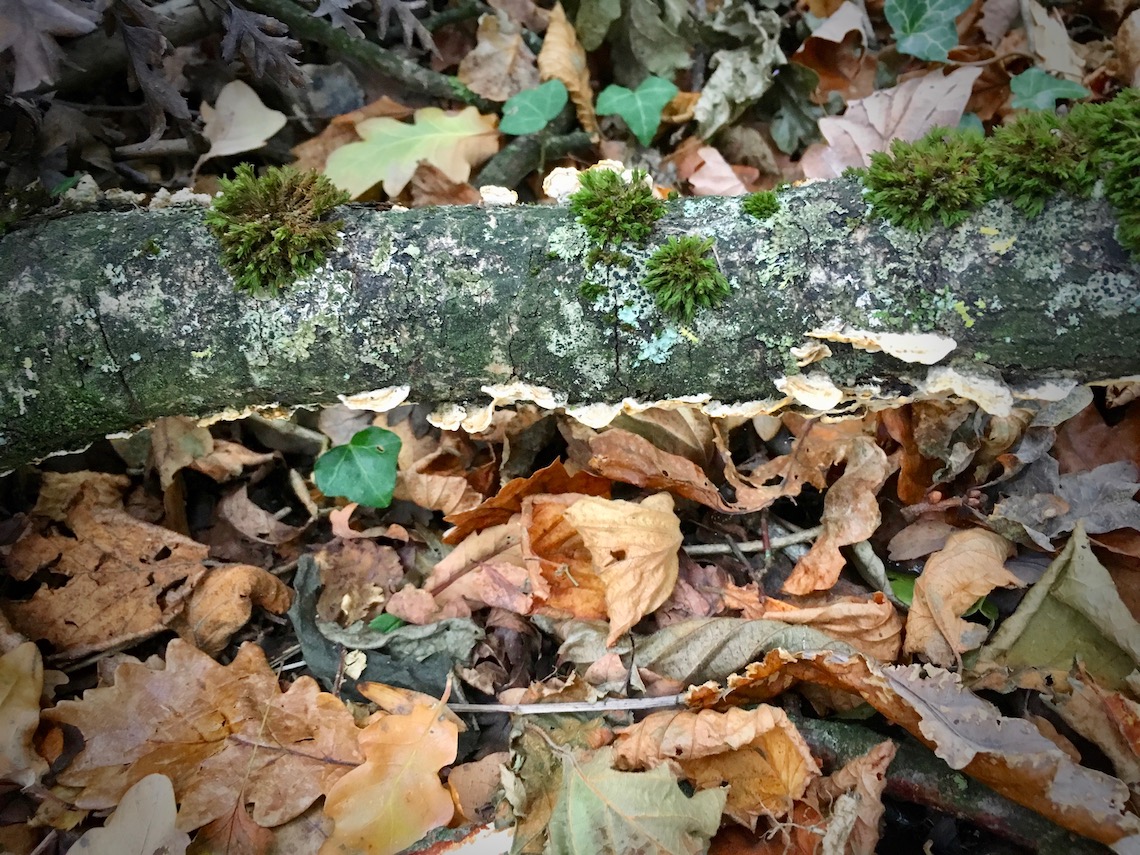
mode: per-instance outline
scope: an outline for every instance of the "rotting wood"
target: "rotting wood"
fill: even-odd
[[[798,370],[790,350],[811,330],[839,321],[860,329],[931,332],[956,339],[956,349],[934,369],[832,343],[833,356],[810,368],[865,399],[912,392],[946,364],[1016,386],[1038,385],[1057,376],[1092,381],[1137,374],[1140,366],[1140,265],[1114,241],[1112,214],[1103,202],[1058,198],[1031,222],[1003,203],[993,202],[958,228],[913,235],[867,218],[858,183],[838,179],[781,192],[782,210],[763,223],[741,212],[739,198],[676,199],[644,247],[622,247],[633,259],[627,268],[584,267],[588,239],[564,206],[430,208],[398,213],[346,206],[343,245],[326,266],[279,298],[263,302],[235,292],[198,208],[83,213],[29,225],[0,239],[0,373],[0,470],[171,414],[200,415],[272,402],[289,405],[336,401],[337,395],[407,385],[410,401],[489,403],[484,386],[516,380],[542,387],[569,404],[698,396],[725,402],[781,399],[773,382]],[[734,289],[729,301],[681,329],[661,317],[640,285],[648,255],[674,234],[712,235],[717,259]],[[589,300],[579,290],[586,279],[603,287]]]

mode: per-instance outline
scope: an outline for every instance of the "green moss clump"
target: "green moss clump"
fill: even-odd
[[[930,227],[937,216],[947,228],[964,221],[972,211],[988,200],[988,162],[982,156],[985,146],[984,136],[974,132],[961,133],[938,127],[924,137],[914,142],[893,140],[889,152],[873,152],[870,164],[865,170],[857,170],[870,191],[865,195],[878,215],[896,225],[915,231]]]
[[[1064,191],[1077,195],[1088,195],[1097,178],[1085,140],[1052,112],[1035,112],[1022,115],[1015,121],[997,128],[986,144],[990,195],[1008,197],[1016,207],[1028,216],[1033,217],[1041,213],[1047,200],[1057,192]]]
[[[581,297],[586,301],[591,303],[608,291],[608,288],[604,285],[588,280],[584,280],[579,286],[578,291]]]
[[[713,239],[690,236],[672,237],[650,257],[647,263],[647,275],[642,285],[655,297],[658,308],[665,314],[682,323],[689,323],[699,309],[713,308],[731,294],[731,287],[714,258],[707,255],[713,246]]]
[[[23,188],[9,189],[0,182],[0,236],[3,236],[16,223],[48,207],[52,202],[51,196],[38,180]]]
[[[780,203],[775,192],[770,190],[752,193],[744,197],[741,203],[742,210],[757,219],[767,219],[776,213],[780,207]]]
[[[349,200],[348,194],[336,188],[325,176],[312,172],[303,172],[291,167],[272,167],[259,179],[250,164],[240,164],[233,179],[221,179],[222,192],[206,215],[206,223],[221,243],[223,262],[234,278],[237,290],[254,295],[275,295],[298,279],[311,273],[324,262],[327,253],[339,244],[337,232],[343,222],[321,220],[327,212]]]
[[[995,130],[989,139],[971,131],[937,130],[915,143],[893,141],[890,153],[874,153],[869,168],[847,170],[862,179],[875,215],[914,230],[930,226],[936,214],[947,227],[961,222],[970,212],[992,198],[1005,197],[1028,216],[1038,215],[1051,195],[1061,192],[1087,197],[1100,179],[1106,200],[1114,207],[1118,222],[1116,236],[1121,245],[1140,258],[1140,182],[1134,177],[1140,173],[1140,90],[1131,87],[1104,104],[1077,104],[1064,119],[1049,112],[1027,112]]]
[[[621,258],[612,254],[612,249],[626,241],[637,244],[646,241],[658,219],[664,214],[665,206],[645,181],[646,172],[635,169],[628,184],[617,171],[606,169],[590,169],[580,175],[580,189],[569,197],[570,209],[587,232],[593,245],[586,260],[591,265],[598,262],[611,263]]]

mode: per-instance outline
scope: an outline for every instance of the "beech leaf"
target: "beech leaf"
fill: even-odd
[[[177,808],[173,786],[169,778],[161,774],[149,774],[136,783],[123,795],[118,806],[108,818],[103,827],[89,830],[68,851],[68,855],[154,855],[183,855],[190,843],[189,835],[175,827]]]

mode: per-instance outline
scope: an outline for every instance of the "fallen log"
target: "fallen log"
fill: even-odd
[[[28,224],[0,239],[0,470],[171,414],[202,415],[273,403],[287,406],[336,401],[338,395],[388,389],[387,402],[400,398],[453,407],[438,414],[440,424],[483,421],[490,402],[530,396],[546,406],[611,404],[577,412],[587,421],[602,421],[625,399],[654,400],[693,396],[710,410],[760,412],[790,402],[821,409],[853,407],[884,398],[952,392],[972,397],[992,413],[1010,405],[1016,394],[1062,395],[1072,384],[1140,374],[1140,264],[1114,240],[1112,210],[1102,201],[1057,197],[1031,221],[1003,201],[991,202],[960,226],[913,234],[870,218],[857,181],[839,180],[783,190],[778,213],[761,221],[742,211],[737,197],[672,200],[643,246],[621,245],[629,266],[588,265],[589,237],[565,206],[449,207],[396,212],[346,205],[341,246],[320,270],[273,299],[237,294],[200,208],[86,212]],[[669,320],[642,286],[647,260],[670,236],[712,236],[714,258],[733,289],[728,300],[684,325]]]

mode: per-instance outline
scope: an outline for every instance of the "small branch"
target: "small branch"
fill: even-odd
[[[732,544],[699,544],[682,547],[690,557],[702,557],[716,555],[731,554],[735,548],[744,553],[762,552],[768,549],[783,549],[787,547],[815,540],[824,531],[822,526],[811,527],[785,536],[769,538],[766,545],[764,540],[748,541]]]
[[[476,187],[490,185],[514,188],[532,171],[543,168],[546,161],[562,157],[572,151],[589,148],[594,142],[590,135],[584,131],[569,131],[577,122],[572,106],[568,104],[559,115],[537,134],[521,136],[509,143],[486,164],[472,183]]]
[[[448,708],[457,713],[506,713],[518,715],[533,715],[575,713],[599,713],[616,711],[647,710],[673,708],[682,708],[684,704],[680,695],[670,695],[656,698],[608,699],[592,702],[579,702],[519,704],[503,704],[449,703]]]

